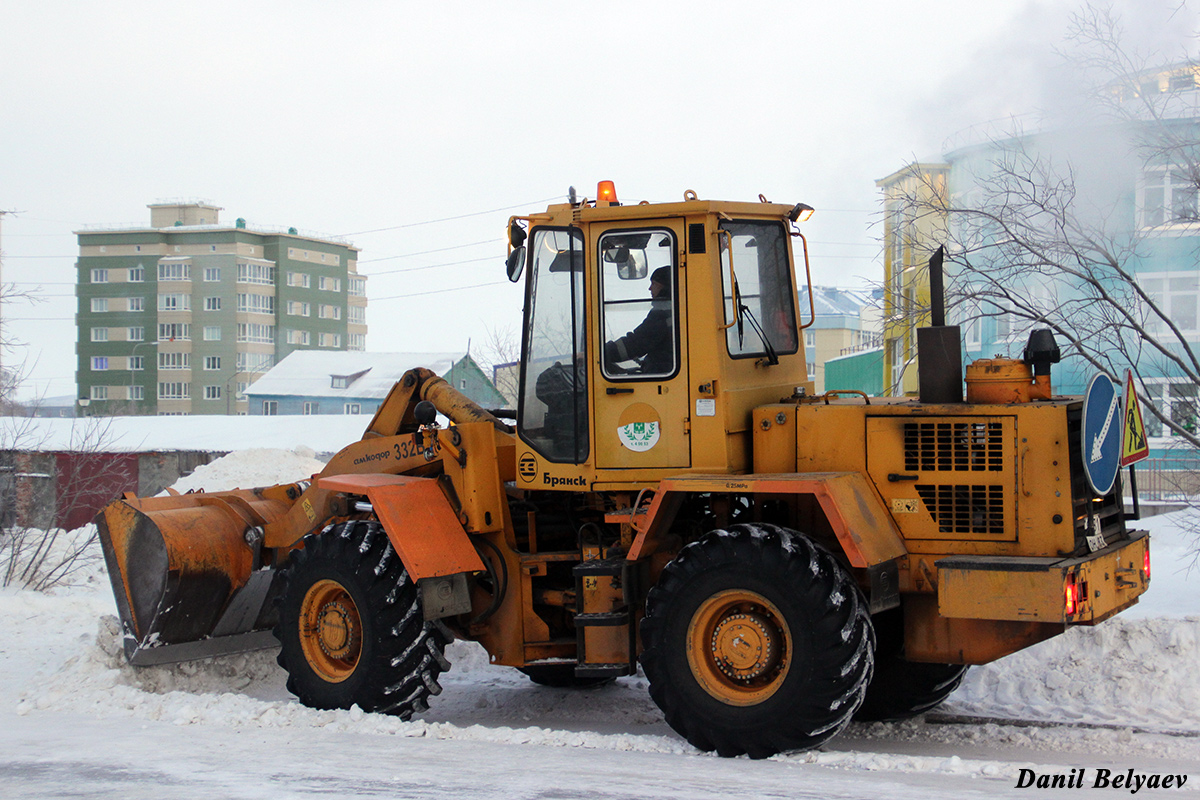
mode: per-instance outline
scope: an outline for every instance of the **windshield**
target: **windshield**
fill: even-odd
[[[787,234],[781,222],[767,221],[725,221],[720,224],[720,229],[729,233],[719,237],[721,256],[725,317],[727,348],[733,358],[768,356],[795,353],[799,347],[795,311],[795,299],[789,266]],[[730,266],[730,245],[732,245],[733,277],[731,283]],[[735,316],[735,293],[740,309]]]

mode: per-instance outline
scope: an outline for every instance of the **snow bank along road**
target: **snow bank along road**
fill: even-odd
[[[1182,569],[1186,547],[1175,518],[1149,520],[1155,537],[1152,591],[1140,607],[1093,629],[1080,629],[972,672],[936,716],[900,724],[853,725],[823,750],[754,762],[699,754],[667,727],[639,676],[586,692],[538,687],[513,670],[490,666],[481,647],[458,641],[447,650],[454,668],[442,678],[444,691],[421,718],[410,722],[351,711],[318,711],[300,706],[284,689],[285,677],[269,651],[178,665],[136,669],[122,663],[109,583],[97,564],[84,585],[50,595],[8,590],[0,592],[0,751],[0,797],[243,798],[341,797],[581,798],[754,797],[871,798],[1078,797],[1081,791],[1109,796],[1200,796],[1200,593],[1196,576]],[[1018,725],[996,721],[943,725],[950,715],[1024,720]],[[1167,776],[1188,776],[1182,788],[1160,788]]]

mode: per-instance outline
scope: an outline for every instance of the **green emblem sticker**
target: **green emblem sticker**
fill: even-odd
[[[617,428],[618,437],[622,445],[628,449],[637,452],[650,450],[658,442],[660,434],[660,422],[634,422]]]

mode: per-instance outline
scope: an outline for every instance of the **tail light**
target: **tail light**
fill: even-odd
[[[1143,570],[1146,581],[1150,580],[1151,568],[1150,553],[1149,553],[1148,545],[1144,553],[1144,559]]]
[[[1075,614],[1077,610],[1078,600],[1077,587],[1075,581],[1075,575],[1068,576],[1068,581],[1065,586],[1064,597],[1064,610],[1066,616],[1071,616]]]

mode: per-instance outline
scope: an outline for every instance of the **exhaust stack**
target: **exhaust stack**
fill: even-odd
[[[963,378],[960,327],[945,325],[944,283],[942,267],[944,256],[944,246],[940,246],[929,261],[931,312],[931,326],[917,329],[919,394],[923,403],[963,403]]]

